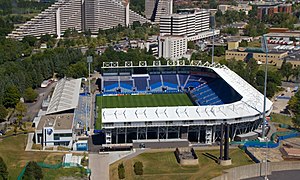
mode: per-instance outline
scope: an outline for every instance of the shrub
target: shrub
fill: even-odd
[[[121,163],[120,165],[119,163],[118,169],[118,173],[119,179],[124,179],[125,177],[125,169],[123,163]]]
[[[27,166],[23,177],[23,180],[39,180],[43,178],[43,173],[41,167],[39,166],[38,165],[35,161],[30,161]]]
[[[143,166],[142,162],[138,161],[139,162],[135,162],[134,167],[134,171],[136,175],[143,175]]]
[[[8,172],[6,163],[4,161],[0,155],[0,179],[5,180],[9,179],[8,178]]]

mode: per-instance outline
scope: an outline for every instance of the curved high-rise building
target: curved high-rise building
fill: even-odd
[[[173,12],[173,0],[145,0],[145,14],[146,18],[156,23],[159,23],[160,21],[160,17],[164,15],[171,15]]]
[[[27,35],[32,35],[38,37],[44,34],[55,34],[59,37],[69,28],[74,28],[79,31],[85,31],[89,30],[93,33],[97,33],[99,29],[108,29],[120,25],[124,26],[128,26],[135,21],[139,21],[141,23],[145,23],[147,19],[129,9],[129,2],[125,0],[126,1],[116,0],[60,0],[55,3],[32,19],[19,27],[7,36],[10,38],[21,39]]]

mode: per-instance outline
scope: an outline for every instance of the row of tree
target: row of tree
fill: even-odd
[[[48,0],[48,2],[43,3],[38,1],[20,0],[0,0],[0,15],[17,14],[22,14],[35,13],[39,12],[44,9],[45,9],[52,4],[56,0]]]
[[[143,163],[139,161],[138,161],[134,163],[133,168],[134,166],[134,171],[136,175],[143,175]],[[119,179],[125,179],[125,168],[123,163],[120,163],[118,166],[118,175]]]
[[[55,48],[38,53],[26,58],[14,61],[7,61],[1,64],[0,65],[0,105],[2,104],[7,108],[12,107],[13,109],[21,97],[25,97],[25,100],[31,100],[36,95],[32,95],[32,92],[30,88],[34,88],[39,87],[41,83],[44,79],[48,79],[52,77],[55,72],[59,78],[65,76],[78,78],[79,77],[87,76],[87,67],[85,64],[85,59],[81,51],[77,49]],[[1,58],[1,52],[0,55]]]
[[[231,24],[235,22],[247,21],[247,16],[245,12],[241,11],[227,11],[223,14],[220,10],[218,10],[215,15],[216,24],[217,26],[221,26]]]
[[[289,81],[291,76],[292,77],[296,80],[296,81],[300,79],[300,66],[297,66],[293,67],[293,65],[289,62],[283,61],[282,65],[280,69],[280,74],[281,72],[282,76],[286,78],[286,81]]]
[[[132,39],[136,39],[147,40],[149,36],[156,35],[160,34],[159,33],[159,27],[155,25],[152,25],[148,23],[140,24],[140,22],[136,21],[129,27],[126,27],[119,25],[110,29],[104,30],[99,29],[98,33],[97,38],[91,38],[91,33],[92,32],[88,31],[84,33],[78,33],[78,31],[74,29],[67,29],[64,33],[64,39],[59,42],[59,46],[64,47],[89,46],[87,47],[94,48],[98,46],[104,46],[108,44],[109,43],[117,43],[118,41]]]

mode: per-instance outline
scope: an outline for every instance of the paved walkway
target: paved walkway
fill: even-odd
[[[278,171],[272,172],[272,174],[267,176],[268,179],[271,180],[299,180],[299,176],[300,172],[299,170],[290,170],[288,171]],[[244,179],[245,180],[262,180],[265,178],[263,177],[256,177],[252,178]]]
[[[89,156],[89,167],[91,170],[91,180],[109,180],[109,165],[123,158],[128,159],[132,158],[144,152],[146,150],[140,150],[134,151],[136,150],[132,151],[112,152],[104,152],[99,154],[97,153],[90,153]]]
[[[267,135],[268,139],[270,140],[273,133],[277,132],[277,130],[275,126],[274,127],[274,123],[270,122],[269,121],[269,125],[270,129]]]
[[[25,151],[30,151],[32,149],[33,141],[34,133],[29,133],[28,136],[27,142],[26,146]]]
[[[101,154],[103,155],[98,154],[94,153],[96,154],[89,154],[89,167],[91,170],[91,180],[109,180],[109,158],[108,154]]]

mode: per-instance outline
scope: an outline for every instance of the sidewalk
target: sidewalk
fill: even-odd
[[[28,135],[27,142],[26,146],[25,151],[30,151],[32,149],[33,141],[34,133],[29,133]]]
[[[132,151],[114,152],[108,152],[98,153],[90,153],[89,156],[89,167],[91,170],[91,180],[100,180],[98,179],[105,180],[109,180],[109,165],[123,158],[125,159],[129,159],[134,157],[144,152],[146,150],[140,150],[134,151],[136,150]]]

